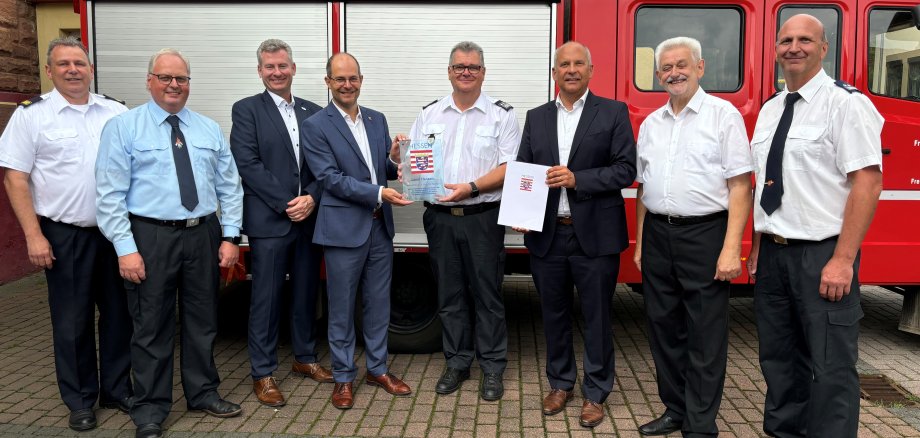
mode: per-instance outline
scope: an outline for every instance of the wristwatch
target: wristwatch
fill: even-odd
[[[241,236],[232,236],[234,237],[224,236],[226,237],[222,237],[222,241],[227,242],[229,242],[235,245],[239,245],[240,244],[242,239]]]
[[[471,189],[470,198],[475,198],[479,196],[480,192],[478,186],[474,183],[476,182],[469,182]]]

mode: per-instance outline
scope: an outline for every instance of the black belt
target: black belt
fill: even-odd
[[[382,208],[380,207],[378,207],[374,209],[372,213],[372,218],[375,219],[379,219],[383,217]]]
[[[824,242],[831,240],[836,240],[838,237],[838,235],[833,236],[820,240],[791,239],[786,238],[775,234],[763,233],[762,235],[762,239],[772,240],[775,244],[786,246],[804,244],[812,244]]]
[[[450,214],[454,216],[464,216],[477,214],[497,208],[500,206],[500,202],[486,202],[474,205],[458,206],[448,206],[430,203],[426,201],[424,204],[425,207],[430,208],[437,212]]]
[[[563,225],[572,225],[574,221],[572,217],[570,216],[557,216],[557,223]]]
[[[213,216],[216,215],[213,213],[202,217],[180,220],[164,220],[146,217],[130,214],[129,217],[140,221],[162,226],[166,226],[174,228],[190,228],[204,223]]]
[[[678,216],[657,214],[649,212],[652,218],[655,219],[666,222],[671,225],[679,226],[692,225],[707,222],[728,216],[728,212],[725,210],[719,212],[698,216]]]

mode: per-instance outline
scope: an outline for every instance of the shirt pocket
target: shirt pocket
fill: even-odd
[[[446,124],[427,124],[423,126],[421,131],[423,135],[423,138],[413,139],[412,138],[413,142],[428,141],[429,138],[436,139],[441,138],[446,127]]]
[[[78,132],[73,129],[56,129],[43,132],[41,136],[43,153],[56,162],[61,164],[70,163],[76,163],[82,161],[84,151],[81,145]]]
[[[771,131],[765,130],[760,131],[755,131],[751,141],[751,151],[754,163],[755,170],[761,169],[765,169],[765,164],[767,156],[769,152],[769,144],[766,142],[770,139]]]
[[[712,174],[720,171],[721,165],[719,157],[720,153],[719,145],[712,142],[697,142],[688,144],[686,148],[685,161],[685,170],[690,173],[701,174]]]
[[[196,141],[191,144],[191,148],[189,151],[192,155],[191,157],[198,175],[204,175],[207,181],[212,181],[217,167],[218,157],[220,145],[209,141]]]
[[[788,160],[788,164],[783,167],[793,171],[808,171],[820,168],[825,157],[822,140],[826,131],[825,127],[819,126],[799,126],[790,128],[785,145],[785,150],[789,152],[784,154],[784,160]]]
[[[495,159],[498,151],[497,142],[498,144],[498,130],[496,126],[492,125],[476,126],[475,135],[472,152],[473,156],[483,161],[489,162]]]
[[[173,160],[169,146],[166,142],[151,143],[147,142],[140,142],[134,144],[132,148],[132,172],[143,175],[169,175],[172,168]]]

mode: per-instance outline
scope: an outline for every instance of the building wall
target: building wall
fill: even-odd
[[[18,102],[40,93],[36,23],[36,10],[33,4],[24,0],[0,0],[0,130],[4,129]],[[5,191],[0,189],[0,259],[0,284],[17,279],[36,270],[29,262],[23,234],[9,204]],[[4,171],[0,168],[0,179]]]

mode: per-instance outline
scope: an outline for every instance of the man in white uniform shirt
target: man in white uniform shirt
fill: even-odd
[[[884,120],[866,96],[848,84],[830,78],[821,67],[829,47],[822,23],[811,15],[793,15],[780,29],[776,44],[776,57],[786,81],[786,89],[771,97],[761,109],[752,139],[756,179],[754,214],[755,236],[747,268],[756,279],[755,302],[760,348],[760,363],[767,385],[763,429],[768,435],[784,437],[856,437],[859,411],[859,382],[856,368],[859,321],[863,315],[860,303],[858,275],[860,246],[872,219],[882,187],[881,160],[881,131]]]
[[[6,168],[4,181],[11,205],[25,235],[29,259],[35,266],[45,269],[51,317],[56,375],[62,399],[71,412],[68,426],[77,431],[93,429],[97,423],[93,408],[98,398],[102,407],[129,411],[132,388],[130,380],[130,344],[132,325],[113,247],[98,229],[95,211],[95,177],[93,171],[102,127],[112,117],[128,110],[123,104],[88,91],[94,71],[84,47],[75,38],[54,39],[49,45],[46,72],[54,85],[52,92],[19,104],[0,140],[0,167]],[[99,311],[99,353],[98,370],[94,330],[96,306]]]
[[[729,281],[741,274],[741,241],[751,206],[751,158],[743,119],[731,103],[708,94],[698,85],[706,70],[699,41],[686,37],[674,37],[663,42],[655,49],[656,77],[669,96],[669,101],[646,118],[640,128],[638,146],[637,242],[634,261],[642,276],[651,350],[656,366],[659,395],[666,409],[661,417],[640,427],[642,435],[664,435],[680,429],[685,436],[715,436],[719,433],[715,421],[721,401],[727,359]]]
[[[473,42],[464,41],[453,46],[447,71],[454,92],[423,107],[411,129],[410,136],[413,140],[428,138],[443,141],[445,187],[449,192],[435,203],[425,203],[424,223],[430,250],[432,268],[438,283],[439,313],[443,326],[443,345],[446,367],[435,388],[438,394],[451,394],[470,376],[469,370],[475,355],[483,372],[479,395],[485,400],[499,400],[503,394],[502,376],[507,362],[507,331],[501,285],[504,273],[504,227],[497,224],[498,209],[505,172],[505,163],[515,158],[520,141],[520,129],[512,106],[483,94],[482,85],[486,71],[482,48]]]

